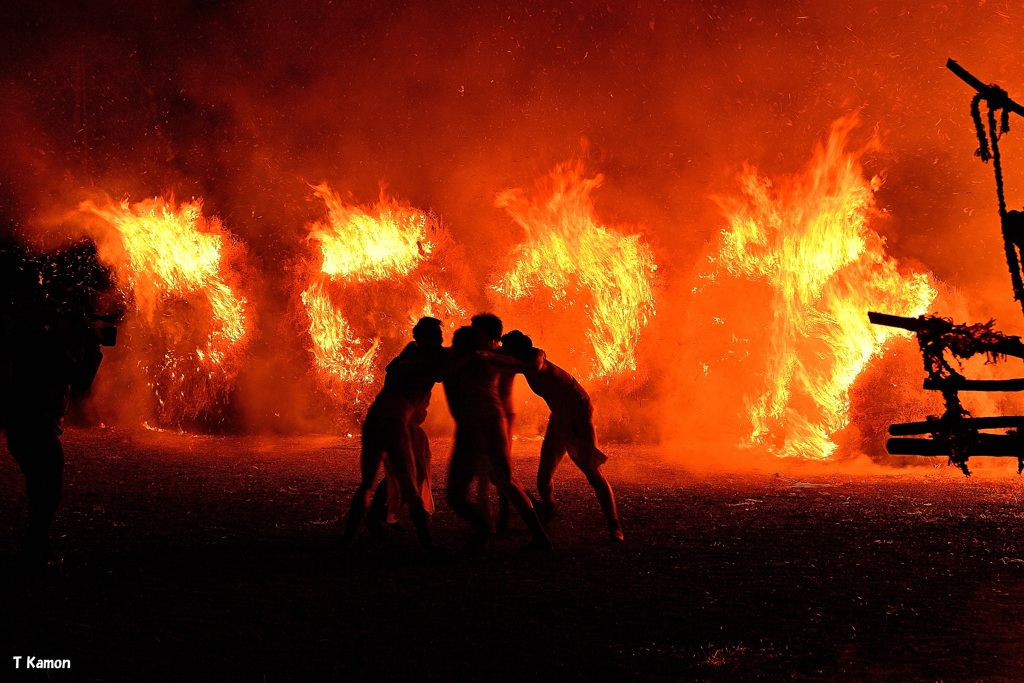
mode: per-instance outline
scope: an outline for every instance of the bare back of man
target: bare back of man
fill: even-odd
[[[523,374],[532,391],[544,400],[551,412],[541,448],[537,481],[541,515],[548,520],[554,511],[553,475],[566,453],[585,476],[593,489],[607,521],[609,538],[618,542],[624,539],[613,490],[600,468],[608,458],[599,448],[593,421],[593,406],[589,395],[572,375],[549,361],[543,351],[532,346],[532,341],[520,332],[514,330],[503,337],[503,346],[510,354],[524,362],[528,368]]]
[[[416,353],[401,354],[389,364],[384,386],[369,408],[363,425],[360,461],[361,479],[350,505],[341,542],[342,548],[350,546],[370,506],[373,488],[382,464],[388,479],[397,487],[400,500],[405,502],[420,542],[427,549],[436,550],[442,547],[433,540],[429,530],[427,506],[422,485],[426,465],[417,460],[416,430],[420,428],[432,386],[439,377],[445,354],[441,346],[440,320],[424,317],[413,330],[420,348]],[[427,335],[419,335],[420,330],[429,320]],[[420,460],[424,456],[421,443]],[[417,438],[426,439],[424,433]]]

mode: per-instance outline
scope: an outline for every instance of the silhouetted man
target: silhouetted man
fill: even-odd
[[[439,377],[446,355],[442,345],[441,324],[439,320],[428,318],[417,323],[416,349],[406,350],[389,363],[383,387],[368,410],[362,429],[361,481],[353,496],[341,541],[342,547],[350,546],[367,511],[379,469],[383,463],[387,477],[396,484],[401,499],[408,507],[410,516],[421,544],[431,550],[442,549],[431,537],[414,446],[414,430],[420,431],[431,389]]]
[[[566,453],[583,473],[594,490],[607,521],[609,538],[614,541],[620,541],[624,538],[612,489],[600,469],[608,457],[598,448],[593,419],[593,407],[588,394],[573,376],[547,359],[543,350],[534,347],[530,338],[516,329],[502,337],[502,349],[529,366],[523,373],[530,388],[545,401],[551,411],[541,448],[537,482],[540,501],[539,510],[546,521],[554,511],[553,484],[554,471]]]
[[[50,549],[49,532],[61,500],[64,457],[61,442],[62,422],[71,392],[83,393],[91,383],[102,358],[99,348],[101,339],[92,325],[97,293],[110,287],[109,274],[97,263],[94,244],[85,243],[46,258],[29,256],[23,249],[9,242],[0,247],[0,289],[3,293],[0,309],[3,330],[0,339],[0,357],[2,361],[2,415],[8,448],[25,476],[28,505],[28,522],[22,545],[22,559],[34,565],[58,564],[63,560]]]
[[[502,372],[515,372],[498,357],[486,358],[477,352],[488,346],[474,327],[463,327],[456,331],[452,345],[456,365],[444,377],[443,384],[451,413],[457,425],[448,479],[448,501],[454,512],[472,523],[476,529],[473,545],[483,542],[490,530],[489,520],[480,508],[467,500],[472,478],[485,472],[501,494],[507,498],[525,522],[533,537],[531,546],[549,550],[551,542],[540,522],[530,500],[513,475],[506,417],[499,392],[499,379]]]
[[[403,368],[410,363],[437,363],[444,351],[441,347],[443,343],[442,323],[438,318],[424,317],[419,320],[413,328],[413,338],[387,366],[385,384],[389,382],[414,380],[408,388],[413,401],[414,409],[409,422],[410,434],[416,468],[416,484],[421,494],[426,511],[433,513],[434,507],[431,485],[431,454],[428,436],[422,426],[427,416],[434,382],[431,377],[422,376],[416,381],[417,375],[403,376]],[[383,534],[385,524],[395,523],[397,512],[401,505],[401,492],[395,478],[385,475],[376,490],[364,522],[375,536]]]
[[[498,350],[503,329],[503,323],[499,317],[490,313],[480,313],[471,318],[471,327],[477,331],[482,342],[482,350],[486,352]],[[500,372],[498,382],[498,392],[505,417],[507,436],[510,452],[514,431],[515,411],[512,393],[516,371],[506,369]],[[489,498],[489,478],[486,473],[482,473],[477,482],[477,503],[484,515],[488,526],[492,526]],[[497,524],[499,531],[507,528],[509,513],[509,503],[507,498],[499,493],[499,513]]]

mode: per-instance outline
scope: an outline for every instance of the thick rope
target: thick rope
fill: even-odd
[[[983,93],[978,93],[972,98],[971,105],[971,113],[976,129],[976,133],[979,142],[979,146],[975,153],[983,162],[987,163],[991,157],[987,134],[981,118],[980,109],[980,103],[984,97]]]
[[[1001,163],[1001,156],[998,143],[1000,136],[1009,131],[1009,111],[1006,107],[1008,97],[1007,92],[993,85],[987,94],[978,93],[972,100],[971,111],[979,141],[979,147],[976,153],[985,163],[992,158],[996,184],[998,204],[1005,255],[1010,275],[1015,300],[1020,302],[1024,313],[1024,280],[1022,276],[1020,258],[1015,244],[1008,230],[1004,180]],[[982,123],[980,112],[980,101],[986,99],[988,106],[987,116],[988,130]],[[1000,119],[997,127],[996,111],[1000,111]]]

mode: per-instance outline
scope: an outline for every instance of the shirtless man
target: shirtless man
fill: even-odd
[[[476,531],[472,545],[476,546],[482,543],[490,531],[488,519],[468,498],[469,488],[473,478],[485,470],[500,493],[508,498],[533,535],[531,546],[550,550],[551,542],[540,522],[529,498],[513,475],[506,417],[499,393],[499,383],[502,365],[501,358],[487,360],[477,352],[484,345],[477,330],[466,326],[456,331],[452,344],[455,363],[452,370],[445,375],[443,383],[450,410],[456,424],[456,432],[448,479],[448,502],[455,513],[474,524]]]
[[[496,315],[489,313],[482,313],[474,316],[471,320],[471,327],[478,331],[483,341],[483,351],[494,351],[499,349],[503,328],[503,322]],[[515,416],[514,403],[512,399],[512,390],[516,371],[506,369],[501,371],[498,382],[498,390],[501,403],[506,419],[508,437],[510,444],[514,428]]]
[[[593,419],[593,407],[588,394],[572,375],[549,361],[543,351],[534,347],[530,338],[515,329],[502,337],[502,350],[531,366],[523,373],[530,388],[547,403],[551,413],[541,449],[537,483],[542,515],[549,519],[554,510],[553,479],[554,471],[566,453],[583,473],[594,490],[607,521],[609,540],[620,541],[624,539],[612,490],[600,467],[608,457],[598,449]]]
[[[413,399],[414,409],[409,424],[416,471],[415,483],[420,491],[426,511],[430,513],[434,511],[430,474],[431,454],[429,440],[422,426],[427,416],[434,380],[428,377],[412,383],[408,388]],[[413,328],[413,339],[386,367],[386,373],[391,373],[391,383],[402,377],[403,368],[410,367],[409,363],[431,362],[436,363],[440,356],[447,352],[441,348],[442,338],[442,322],[436,318],[424,317],[419,320]],[[377,487],[364,522],[373,535],[379,537],[384,534],[385,524],[392,525],[397,523],[397,514],[402,502],[402,496],[396,479],[385,475]],[[388,374],[384,383],[389,384]]]
[[[499,317],[490,313],[480,313],[471,318],[471,327],[478,332],[482,341],[482,350],[486,352],[498,351],[503,330],[503,323]],[[514,432],[515,411],[512,393],[516,371],[502,370],[498,382],[498,392],[506,419],[507,435],[510,451]],[[481,472],[477,480],[476,500],[477,504],[482,512],[489,527],[495,526],[491,513],[489,498],[490,482],[487,472]],[[499,493],[498,498],[499,509],[496,527],[499,532],[507,529],[509,516],[509,500]]]
[[[414,331],[417,347],[416,352],[398,356],[389,364],[383,387],[368,410],[362,429],[361,482],[353,496],[341,542],[343,549],[350,546],[367,511],[379,469],[383,463],[388,478],[396,483],[402,499],[408,506],[410,516],[421,544],[429,550],[443,549],[429,533],[428,516],[421,485],[425,478],[420,476],[414,444],[414,430],[419,428],[425,413],[424,393],[428,403],[431,388],[438,379],[445,355],[442,345],[441,322],[432,318],[425,318],[418,322]]]

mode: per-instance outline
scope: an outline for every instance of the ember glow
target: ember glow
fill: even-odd
[[[466,313],[449,290],[458,271],[447,262],[458,260],[458,253],[446,229],[438,221],[419,210],[406,206],[382,194],[377,204],[369,208],[347,204],[325,183],[314,188],[315,195],[326,203],[327,217],[310,225],[307,242],[315,247],[310,258],[310,279],[300,296],[307,320],[311,350],[320,384],[332,395],[340,399],[358,399],[364,391],[380,380],[381,365],[400,349],[415,321],[424,316],[435,316],[447,321],[464,319]]]
[[[826,146],[817,149],[803,174],[774,183],[747,166],[740,177],[743,196],[719,200],[730,224],[722,233],[720,252],[713,258],[712,279],[729,278],[768,284],[770,300],[761,302],[770,306],[771,322],[767,335],[756,342],[766,360],[764,375],[752,388],[757,391],[749,398],[750,443],[766,446],[776,455],[826,459],[837,449],[831,437],[849,423],[849,390],[867,363],[878,354],[896,330],[870,325],[866,311],[878,309],[912,317],[926,312],[936,294],[926,273],[902,274],[896,261],[886,255],[883,241],[869,224],[882,215],[873,204],[879,178],[865,179],[859,160],[862,153],[846,151],[848,135],[857,123],[853,116],[835,122]]]
[[[238,292],[233,269],[228,265],[229,255],[237,256],[240,249],[229,237],[216,217],[204,217],[200,200],[177,205],[171,200],[155,198],[132,204],[126,200],[101,206],[92,201],[82,202],[79,211],[100,219],[107,228],[98,234],[99,258],[112,265],[119,286],[131,300],[140,319],[135,325],[139,344],[150,347],[140,363],[144,364],[158,400],[160,421],[176,425],[202,416],[224,402],[245,359],[253,322],[249,302]]]
[[[655,309],[652,279],[657,268],[652,251],[639,235],[629,235],[601,224],[596,217],[591,193],[603,184],[603,176],[586,177],[580,163],[565,163],[557,166],[532,197],[519,189],[507,190],[498,195],[497,206],[504,208],[525,233],[526,239],[513,252],[514,265],[498,279],[492,289],[513,301],[528,297],[538,301],[538,288],[549,296],[547,305],[552,308],[582,307],[586,309],[590,327],[584,334],[590,346],[589,361],[591,377],[604,379],[635,372],[637,368],[636,347]]]

